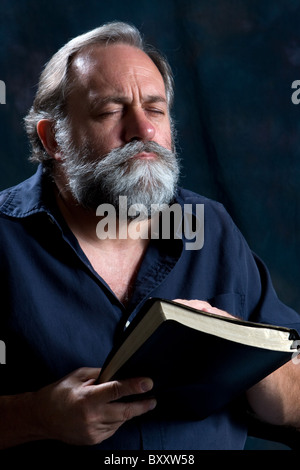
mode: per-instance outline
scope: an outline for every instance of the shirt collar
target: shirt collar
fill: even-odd
[[[11,188],[4,190],[0,195],[0,213],[12,217],[19,218],[23,218],[37,213],[44,212],[50,213],[49,203],[51,205],[50,201],[53,199],[53,195],[52,184],[48,177],[45,177],[44,171],[42,165],[39,166],[35,174],[21,183]]]

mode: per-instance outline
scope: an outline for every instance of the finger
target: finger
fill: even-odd
[[[215,307],[211,307],[207,308],[205,306],[202,310],[205,312],[210,313],[217,315],[226,317],[231,318],[235,318],[232,315],[227,312],[223,310],[221,310]]]
[[[210,308],[211,308],[211,306],[208,302],[200,300],[195,299],[191,300],[181,299],[176,299],[173,301],[187,306],[193,308],[200,310],[204,310]]]
[[[232,315],[225,311],[212,306],[207,302],[206,301],[194,300],[176,299],[175,302],[183,304],[189,307],[195,308],[195,309],[204,311],[205,312],[214,314],[224,316],[231,318],[235,318]]]
[[[119,422],[124,422],[133,418],[139,416],[148,412],[155,408],[157,403],[155,399],[151,398],[152,399],[144,399],[136,401],[124,403],[118,402],[114,402],[109,404],[109,419],[113,421],[114,423]]]
[[[96,386],[98,388],[99,394],[101,393],[102,400],[103,400],[107,403],[115,401],[127,396],[145,393],[149,391],[153,388],[153,381],[149,378],[131,378],[124,380],[117,381],[112,381]]]
[[[110,403],[101,408],[101,413],[99,413],[99,418],[98,423],[96,426],[97,435],[101,438],[101,441],[108,438],[114,434],[125,422],[133,418],[141,415],[149,411],[154,409],[156,405],[156,400],[152,399],[145,400],[138,402],[124,403],[116,402]],[[98,437],[95,439],[95,443],[99,441]]]

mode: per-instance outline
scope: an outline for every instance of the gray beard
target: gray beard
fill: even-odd
[[[64,157],[62,162],[67,177],[69,189],[78,204],[88,209],[96,210],[99,205],[105,203],[112,204],[118,211],[119,196],[127,196],[127,208],[135,204],[142,204],[149,213],[153,204],[170,204],[174,196],[179,176],[179,163],[175,152],[169,150],[154,142],[133,141],[119,148],[114,149],[106,155],[96,159],[94,153],[87,145],[78,149],[67,141],[65,133],[56,136]],[[141,152],[151,152],[156,154],[157,159],[137,159],[131,158]]]

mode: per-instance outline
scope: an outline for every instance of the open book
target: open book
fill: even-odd
[[[299,337],[296,331],[287,328],[242,321],[200,311],[175,302],[158,299],[150,299],[124,332],[124,338],[109,354],[100,372],[98,383],[106,382],[111,380],[143,376],[151,377],[155,383],[151,394],[157,398],[156,411],[167,417],[201,419],[220,409],[263,378],[291,359]],[[139,398],[146,398],[143,393]]]

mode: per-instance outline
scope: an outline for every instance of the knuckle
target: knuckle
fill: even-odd
[[[134,415],[133,409],[131,404],[129,403],[124,405],[123,414],[123,420],[126,421],[132,419],[132,418]]]
[[[111,382],[111,401],[114,401],[120,398],[121,396],[120,383],[118,381],[115,381]]]

